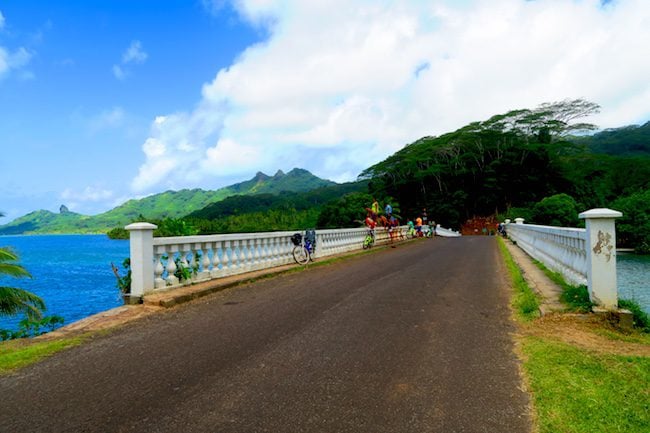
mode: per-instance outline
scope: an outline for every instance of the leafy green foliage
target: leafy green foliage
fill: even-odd
[[[43,315],[41,311],[45,309],[45,303],[41,298],[34,294],[19,288],[0,286],[0,315],[15,315],[21,313],[26,314],[29,319],[38,319]],[[8,248],[0,248],[0,276],[7,276],[17,278],[31,278],[29,272],[20,265],[16,263],[18,259],[18,255]]]
[[[578,217],[579,212],[577,203],[571,196],[561,193],[543,199],[534,205],[532,218],[534,223],[543,225],[571,227],[575,227],[579,225],[580,221]]]
[[[365,208],[367,208],[371,205],[373,198],[369,193],[359,192],[345,195],[339,199],[335,200],[324,206],[318,218],[317,227],[322,228],[330,228],[353,227],[362,224],[366,216]]]
[[[125,275],[121,275],[118,267],[111,263],[111,267],[114,274],[117,280],[117,286],[121,293],[126,294],[131,293],[132,273],[131,267],[130,258],[126,258],[122,263],[122,265]]]
[[[189,222],[183,219],[167,218],[159,222],[153,222],[159,227],[154,232],[154,236],[159,237],[184,236],[189,236],[196,235],[199,231]]]
[[[622,212],[623,216],[616,221],[617,239],[617,245],[623,247],[634,247],[637,253],[646,254],[650,254],[650,189],[633,194],[628,197],[620,198],[613,203],[613,208]]]
[[[19,322],[19,329],[15,331],[0,329],[0,341],[22,338],[30,338],[50,332],[63,325],[64,320],[61,316],[55,315],[52,315],[39,318],[31,318],[27,317]]]

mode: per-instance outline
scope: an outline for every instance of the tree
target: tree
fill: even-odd
[[[543,199],[533,207],[532,219],[537,224],[548,225],[562,227],[576,227],[579,223],[578,212],[578,206],[575,200],[567,194],[561,193]]]
[[[624,247],[634,247],[636,252],[642,254],[650,254],[650,189],[645,190],[617,200],[612,204],[612,208],[616,210],[621,211],[623,215],[616,223],[617,245]]]
[[[369,207],[372,202],[372,196],[367,193],[352,193],[344,196],[338,200],[323,207],[318,218],[317,225],[318,228],[330,228],[353,227],[363,224],[366,214],[365,209]]]
[[[29,319],[40,319],[45,308],[45,304],[43,300],[35,294],[19,288],[0,286],[0,315],[15,315],[22,312],[26,314]],[[31,278],[30,273],[20,265],[14,262],[18,261],[18,256],[8,248],[4,247],[0,249],[0,276],[8,276],[18,278],[26,277]],[[4,216],[1,212],[0,216]]]
[[[408,145],[385,160],[365,170],[360,177],[370,180],[370,193],[377,195],[391,195],[399,200],[405,215],[415,215],[426,206],[431,219],[448,226],[457,227],[470,218],[501,213],[514,206],[528,207],[547,196],[566,191],[567,182],[562,170],[571,164],[566,160],[580,151],[578,146],[566,140],[568,136],[593,130],[596,126],[586,123],[579,123],[580,119],[598,112],[599,105],[580,99],[543,104],[535,109],[520,109],[493,116],[487,120],[469,124],[453,132],[436,137],[424,137]]]

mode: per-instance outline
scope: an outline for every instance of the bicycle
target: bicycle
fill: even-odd
[[[372,247],[374,245],[375,241],[375,234],[373,229],[368,229],[367,233],[364,239],[363,245],[363,249],[368,249]]]
[[[291,240],[294,246],[292,253],[294,260],[301,265],[307,264],[310,260],[313,261],[312,255],[315,248],[315,232],[308,230],[304,237],[299,233],[294,234],[291,238]]]

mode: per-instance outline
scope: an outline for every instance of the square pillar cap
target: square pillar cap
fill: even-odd
[[[580,213],[578,218],[585,219],[602,219],[607,218],[611,219],[618,218],[622,216],[621,212],[606,208],[596,208]]]
[[[137,223],[133,223],[126,226],[125,229],[130,231],[137,230],[154,230],[158,228],[156,225],[150,223],[144,222],[135,222]]]

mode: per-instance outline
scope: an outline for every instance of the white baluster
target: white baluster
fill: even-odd
[[[212,268],[210,272],[211,278],[216,278],[220,277],[223,273],[219,266],[220,262],[219,254],[222,253],[222,242],[213,242],[212,245],[212,250],[213,254],[212,259]]]
[[[248,249],[246,246],[246,240],[242,240],[240,241],[239,242],[239,268],[240,268],[239,272],[246,272],[247,269],[250,268],[250,262],[248,259]]]
[[[168,257],[166,269],[167,273],[167,286],[174,286],[179,284],[179,280],[176,276],[177,267],[175,261],[175,256],[178,250],[178,245],[171,245],[167,257]]]
[[[166,284],[165,281],[162,277],[165,269],[163,268],[162,258],[165,254],[165,246],[157,246],[156,251],[154,257],[154,286],[156,289],[160,288],[164,288]]]
[[[184,286],[190,284],[191,277],[191,273],[192,269],[191,270],[190,264],[187,259],[188,256],[191,252],[191,247],[186,244],[182,245],[180,259],[180,263],[183,268],[186,269],[185,275],[187,275],[187,271],[191,272],[190,273],[190,278],[181,280],[181,282]]]
[[[222,268],[224,276],[232,274],[232,263],[230,259],[232,250],[231,241],[225,241],[222,252]]]
[[[267,267],[267,263],[265,261],[265,243],[266,237],[262,238],[255,238],[254,256],[255,266],[259,269],[263,269]]]

